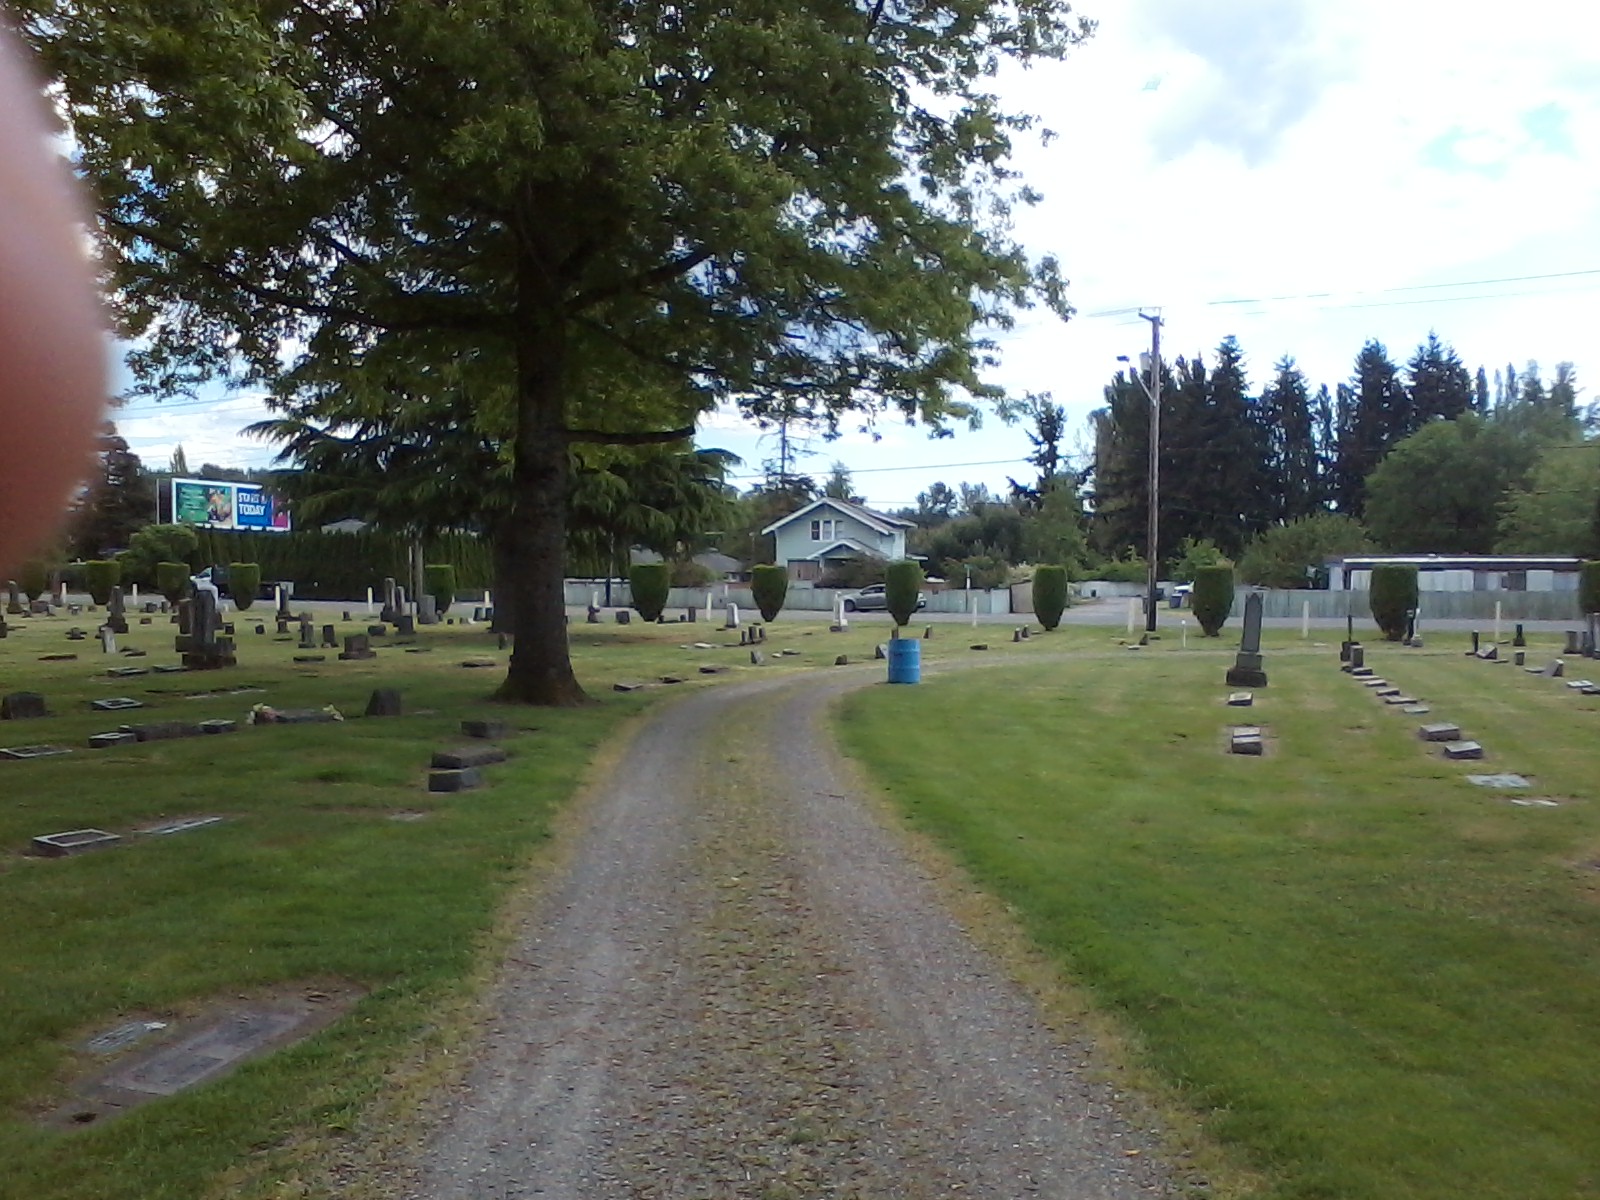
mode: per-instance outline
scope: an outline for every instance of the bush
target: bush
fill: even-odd
[[[1087,568],[1088,577],[1112,582],[1145,584],[1149,576],[1145,559],[1130,556],[1124,559],[1109,559],[1097,567]]]
[[[1045,630],[1055,630],[1067,603],[1067,568],[1057,565],[1043,565],[1036,568],[1033,581],[1033,601],[1035,613]]]
[[[1179,546],[1179,558],[1172,566],[1171,578],[1177,583],[1193,583],[1197,573],[1201,568],[1230,565],[1230,561],[1211,539],[1186,537]]]
[[[763,564],[752,567],[751,589],[754,599],[765,621],[774,621],[782,608],[787,590],[788,577],[786,567],[770,564]]]
[[[1246,546],[1239,562],[1239,574],[1246,583],[1263,587],[1292,589],[1313,587],[1313,572],[1321,568],[1329,559],[1370,551],[1371,544],[1360,522],[1342,514],[1320,513],[1267,529],[1258,535]]]
[[[1207,637],[1217,637],[1229,616],[1235,599],[1235,574],[1232,565],[1215,565],[1195,568],[1191,605],[1197,621]]]
[[[827,567],[818,582],[818,587],[857,589],[885,581],[885,560],[874,556],[849,560]]]
[[[1418,572],[1415,566],[1384,564],[1374,566],[1371,573],[1369,604],[1374,620],[1389,641],[1400,641],[1405,634],[1408,612],[1416,610],[1418,598]]]
[[[159,565],[164,562],[184,564],[186,580],[191,573],[200,539],[192,527],[176,524],[151,524],[132,534],[127,550],[118,556],[124,580],[146,586],[153,585],[166,595],[168,590],[159,580]]]
[[[671,586],[678,588],[704,588],[716,582],[719,578],[718,574],[710,568],[692,560],[684,560],[671,563]]]
[[[186,562],[161,561],[155,565],[155,581],[156,587],[169,603],[176,604],[183,596],[190,580],[190,568]]]
[[[247,610],[254,604],[261,591],[261,569],[258,563],[236,563],[229,563],[229,586],[233,602],[238,609]]]
[[[109,603],[112,589],[120,583],[121,573],[120,564],[114,560],[91,560],[86,563],[85,579],[87,588],[94,603],[101,605]]]
[[[665,610],[670,588],[670,567],[666,562],[636,564],[628,571],[633,606],[645,622],[656,622]]]
[[[30,601],[40,599],[49,591],[49,568],[43,560],[31,560],[22,564],[16,579],[20,588]]]
[[[1010,581],[1010,567],[1006,562],[991,555],[979,555],[948,563],[953,573],[945,578],[950,585],[965,587],[970,567],[971,586],[975,589],[994,589],[1007,586]]]
[[[917,610],[917,603],[923,580],[922,568],[916,560],[904,559],[889,563],[886,568],[886,599],[887,607],[897,626],[905,626]]]
[[[1585,613],[1600,612],[1600,561],[1587,561],[1581,565],[1580,582],[1580,609]]]
[[[455,567],[450,564],[433,564],[424,566],[424,586],[426,593],[434,598],[436,612],[442,615],[448,610],[454,598],[457,586],[457,577]]]

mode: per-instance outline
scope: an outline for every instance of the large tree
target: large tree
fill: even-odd
[[[1335,497],[1339,511],[1359,519],[1365,510],[1366,479],[1398,437],[1396,430],[1408,430],[1409,401],[1396,368],[1382,342],[1370,339],[1358,354],[1351,383],[1339,387]]]
[[[132,362],[146,390],[165,395],[214,374],[265,383],[289,413],[348,389],[355,404],[375,402],[384,376],[432,363],[474,377],[469,393],[511,448],[512,519],[504,524],[516,603],[516,645],[502,698],[568,704],[583,699],[568,658],[561,590],[570,446],[583,442],[639,443],[681,437],[698,412],[726,397],[755,417],[777,412],[831,422],[847,411],[894,411],[939,425],[986,395],[984,333],[1037,296],[1066,312],[1053,262],[1030,266],[1004,233],[1008,205],[1026,194],[1006,166],[1011,139],[1029,120],[1005,112],[988,89],[1002,62],[1062,57],[1088,30],[1061,0],[958,0],[912,5],[832,0],[651,1],[395,0],[357,6],[345,0],[155,0],[19,0],[13,11],[53,77],[82,170],[99,192],[98,223],[118,317],[142,347]]]
[[[106,551],[125,549],[136,531],[155,520],[156,487],[152,478],[144,471],[139,456],[131,451],[126,440],[118,434],[114,424],[106,422],[99,433],[96,470],[70,509],[66,534],[68,551],[80,558],[100,558]]]
[[[1320,508],[1321,485],[1315,429],[1311,401],[1304,376],[1293,358],[1285,355],[1275,366],[1275,378],[1263,391],[1258,404],[1268,452],[1266,475],[1269,482],[1266,499],[1268,517],[1272,523],[1287,523],[1312,514]]]
[[[1441,341],[1434,331],[1430,331],[1425,342],[1419,346],[1407,365],[1408,427],[1390,429],[1391,440],[1407,436],[1432,419],[1453,419],[1476,408],[1474,383],[1453,347]]]

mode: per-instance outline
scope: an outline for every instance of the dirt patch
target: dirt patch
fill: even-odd
[[[37,1115],[41,1123],[58,1129],[82,1129],[112,1119],[126,1111],[224,1076],[240,1065],[301,1041],[334,1022],[364,995],[363,989],[340,983],[289,984],[253,994],[205,1002],[172,1014],[134,1014],[87,1033],[78,1042],[85,1072],[70,1084],[67,1101]]]

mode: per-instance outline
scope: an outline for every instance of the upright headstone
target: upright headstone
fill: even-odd
[[[1577,655],[1582,652],[1582,631],[1569,629],[1565,631],[1566,642],[1563,653],[1569,656]]]
[[[1242,637],[1235,664],[1226,674],[1226,682],[1231,687],[1259,688],[1267,686],[1268,680],[1263,668],[1263,660],[1260,651],[1260,642],[1263,608],[1261,593],[1252,591],[1247,598],[1245,607]]]
[[[1526,642],[1524,632],[1524,627],[1522,623],[1515,624],[1515,631],[1512,643],[1513,647],[1526,647]]]
[[[321,645],[325,648],[337,648],[339,643],[336,625],[328,624],[321,627]]]
[[[843,597],[836,595],[834,603],[834,618],[831,628],[832,632],[844,632],[848,630],[848,618],[845,611]]]
[[[740,627],[740,615],[737,603],[730,602],[727,606],[727,624],[729,629],[736,629]]]
[[[106,624],[114,633],[126,634],[129,630],[126,618],[126,603],[122,588],[118,586],[112,586],[107,607],[108,617]]]
[[[601,623],[601,609],[591,603],[586,610],[586,623],[593,624]]]
[[[396,581],[391,577],[386,577],[383,582],[383,601],[379,616],[380,622],[392,623],[398,614]]]
[[[299,639],[298,648],[303,650],[316,649],[316,644],[313,625],[309,619],[302,617],[299,624]]]
[[[290,598],[288,589],[280,585],[276,588],[277,598],[277,615],[279,619],[287,621],[293,618],[289,602]]]
[[[117,652],[116,631],[107,623],[99,627],[98,633],[103,653],[113,654]]]
[[[416,618],[419,625],[433,625],[439,622],[436,599],[432,594],[424,593],[418,597]]]
[[[21,601],[20,587],[15,580],[8,580],[7,585],[8,598],[5,612],[9,615],[21,615],[24,611]]]
[[[401,612],[397,614],[394,622],[396,635],[411,636],[415,634],[415,618],[410,614]]]
[[[368,717],[397,717],[402,715],[403,708],[400,691],[393,688],[380,688],[372,692],[364,714]]]
[[[202,589],[196,591],[192,603],[191,632],[187,648],[182,657],[183,665],[191,669],[216,669],[237,664],[233,638],[218,635],[221,627],[217,596],[214,590]]]
[[[1471,650],[1466,653],[1475,656],[1480,652],[1481,646],[1481,639],[1479,631],[1472,631],[1471,635],[1472,643]]]
[[[353,634],[344,636],[344,649],[338,656],[339,660],[349,661],[369,659],[376,657],[375,652],[370,649],[370,638],[368,634]]]

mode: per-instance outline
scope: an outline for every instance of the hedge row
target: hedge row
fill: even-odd
[[[335,533],[308,531],[274,534],[200,529],[191,566],[198,570],[210,564],[258,563],[263,582],[294,581],[296,597],[311,599],[358,599],[370,588],[381,589],[383,579],[390,576],[407,586],[409,539],[400,535],[371,532]],[[466,590],[493,587],[493,557],[489,541],[470,534],[450,534],[424,539],[425,563],[454,566],[457,587]]]

